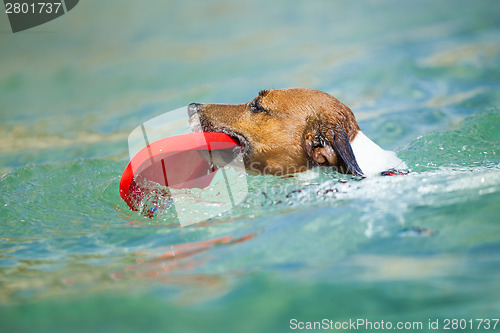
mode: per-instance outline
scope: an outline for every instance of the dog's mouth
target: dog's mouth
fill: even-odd
[[[208,121],[203,117],[190,117],[190,126],[193,132],[210,132],[223,133],[231,137],[238,145],[233,148],[233,152],[238,154],[242,152],[245,156],[249,152],[250,144],[247,138],[243,135],[225,127],[221,127],[215,126]]]
[[[214,132],[223,133],[231,137],[237,144],[238,145],[233,148],[233,152],[237,154],[242,153],[246,155],[249,149],[249,143],[247,139],[242,135],[231,130],[226,128],[220,128],[209,126],[207,127],[203,126],[203,132]]]
[[[237,145],[234,150],[236,152],[245,154],[248,152],[249,148],[249,143],[247,139],[242,135],[233,131],[223,128],[218,130],[216,129],[212,131],[215,132],[219,132],[224,133],[229,136],[235,141],[236,141]],[[236,150],[239,148],[239,151]]]

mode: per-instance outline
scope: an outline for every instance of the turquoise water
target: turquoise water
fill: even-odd
[[[81,2],[70,13],[37,28],[12,35],[4,14],[0,14],[0,327],[2,331],[101,332],[289,332],[291,319],[317,322],[325,318],[340,322],[362,318],[373,321],[420,321],[427,329],[429,321],[441,320],[438,331],[445,331],[445,319],[500,318],[500,157],[500,3],[492,1],[272,1],[194,1],[152,3],[125,1]],[[192,102],[243,103],[254,97],[263,88],[310,87],[331,93],[352,108],[364,132],[383,147],[396,150],[412,171],[408,176],[371,178],[359,181],[322,170],[307,178],[250,177],[248,198],[234,210],[209,221],[181,228],[165,215],[151,220],[129,210],[118,194],[119,178],[128,161],[127,136],[135,127],[153,117]]]

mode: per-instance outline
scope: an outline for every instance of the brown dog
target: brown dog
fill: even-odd
[[[223,132],[239,141],[243,149],[245,166],[248,170],[265,174],[281,175],[304,171],[316,166],[330,166],[342,173],[351,173],[357,176],[379,173],[392,168],[403,168],[407,166],[392,152],[384,151],[362,133],[351,110],[331,95],[315,89],[291,89],[269,90],[261,91],[257,97],[249,103],[237,105],[211,104],[201,104],[193,103],[188,106],[188,112],[191,120],[199,116],[199,122],[191,121],[192,129],[196,131],[215,132]]]

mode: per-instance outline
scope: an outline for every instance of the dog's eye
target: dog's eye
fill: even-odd
[[[250,109],[252,113],[256,113],[267,112],[267,110],[262,107],[258,102],[259,101],[252,101],[249,106]]]

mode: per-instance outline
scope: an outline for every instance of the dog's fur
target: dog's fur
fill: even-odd
[[[191,118],[199,117],[199,126],[192,125],[194,130],[209,132],[223,132],[238,140],[242,146],[246,170],[267,174],[281,175],[304,171],[316,166],[330,166],[342,173],[351,173],[357,176],[383,172],[381,171],[406,165],[391,152],[384,151],[362,133],[351,110],[332,96],[319,90],[297,88],[293,89],[268,90],[261,91],[255,99],[248,103],[238,105],[216,104],[189,104],[188,111]]]

